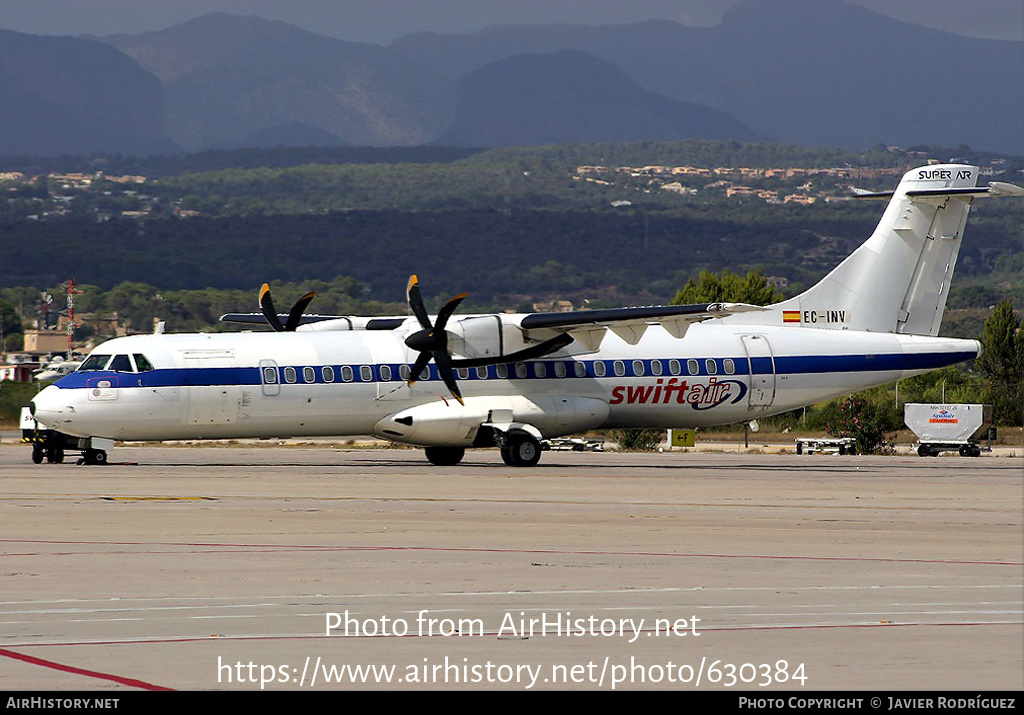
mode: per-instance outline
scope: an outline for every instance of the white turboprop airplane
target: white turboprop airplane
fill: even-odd
[[[597,428],[706,426],[752,420],[972,359],[981,351],[978,341],[937,337],[970,203],[979,196],[1024,196],[1023,188],[999,182],[977,188],[978,167],[950,164],[917,168],[905,174],[895,191],[868,196],[892,197],[873,235],[820,282],[802,294],[766,308],[732,303],[650,307],[552,313],[452,316],[464,294],[451,299],[432,320],[425,311],[415,275],[407,288],[412,317],[375,318],[302,316],[313,294],[302,297],[282,323],[264,286],[260,314],[224,316],[227,320],[269,323],[275,332],[160,334],[119,338],[98,346],[77,371],[46,388],[31,402],[37,422],[67,435],[123,441],[364,435],[425,447],[428,461],[441,465],[456,465],[469,447],[498,446],[507,465],[532,466],[540,457],[540,440]],[[95,449],[86,461],[105,461],[106,454]]]

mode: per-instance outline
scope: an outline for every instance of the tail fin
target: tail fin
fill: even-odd
[[[867,197],[892,197],[873,235],[817,284],[799,296],[772,306],[773,311],[782,311],[782,321],[822,328],[862,330],[936,336],[940,325],[967,215],[973,198],[990,192],[989,188],[976,188],[979,167],[954,164],[925,166],[907,172],[892,194],[866,194]]]

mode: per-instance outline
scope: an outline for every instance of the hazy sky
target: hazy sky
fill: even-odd
[[[386,44],[398,37],[415,31],[471,32],[493,24],[567,22],[589,24],[621,23],[661,17],[690,25],[714,25],[720,21],[722,10],[740,0],[0,0],[0,28],[36,34],[92,34],[137,33],[165,28],[210,12],[221,11],[280,19],[316,32],[344,39]],[[848,0],[890,17],[965,35],[990,38],[1024,40],[1024,1],[1012,0]]]

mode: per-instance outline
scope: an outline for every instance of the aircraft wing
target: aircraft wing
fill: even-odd
[[[375,330],[392,330],[398,328],[407,320],[403,317],[387,317],[375,318],[310,314],[301,316],[298,327],[309,326],[306,330],[352,330],[356,329]],[[268,320],[262,313],[230,313],[223,315],[219,318],[219,322],[268,326]],[[279,314],[279,319],[283,322],[288,316],[284,314]],[[327,321],[335,321],[328,325]]]
[[[228,313],[219,317],[220,322],[244,324],[267,325],[267,318],[261,313]],[[303,315],[300,322],[300,325],[326,320],[337,319],[345,316],[315,315]],[[279,319],[284,320],[288,318],[287,314],[279,314]]]
[[[703,304],[658,306],[527,314],[519,321],[519,326],[529,338],[536,340],[547,338],[552,335],[567,333],[589,349],[596,349],[609,329],[630,345],[637,345],[647,327],[658,324],[675,337],[682,338],[689,326],[697,322],[743,312],[766,310],[760,306],[736,303],[701,303]]]

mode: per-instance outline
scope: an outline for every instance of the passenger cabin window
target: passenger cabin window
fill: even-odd
[[[735,364],[734,360],[730,358],[726,358],[723,362],[724,372],[727,374],[731,375],[735,373]]]
[[[602,361],[594,361],[594,372],[595,376],[600,377],[604,377],[606,373],[606,364]]]
[[[112,357],[107,354],[93,354],[86,359],[84,363],[80,366],[79,371],[96,371],[103,370]]]
[[[342,381],[349,382],[353,381],[353,370],[351,366],[346,365],[341,368]]]
[[[335,378],[335,374],[333,366],[324,366],[322,369],[322,375],[324,383],[330,383],[334,382]]]
[[[656,376],[663,374],[663,366],[661,360],[653,360],[651,363],[651,373]]]
[[[392,370],[390,366],[386,365],[382,365],[379,367],[380,375],[380,379],[383,381],[392,381]]]
[[[645,368],[644,363],[640,360],[633,360],[633,371],[635,376],[643,376],[645,372]]]
[[[585,363],[581,362],[574,362],[574,372],[576,376],[581,378],[586,377],[587,371]]]
[[[670,374],[675,375],[681,375],[681,364],[679,360],[675,359],[671,359],[669,362],[669,368]]]
[[[313,383],[316,381],[315,368],[307,366],[303,368],[303,378],[306,383]]]
[[[120,372],[134,372],[133,368],[128,355],[116,355],[108,368],[110,370]]]
[[[362,382],[373,382],[373,377],[372,369],[369,365],[364,365],[360,367],[360,374]]]
[[[544,362],[539,362],[534,364],[535,377],[540,378],[545,378],[547,375],[547,366]]]
[[[716,361],[712,359],[707,359],[705,362],[705,366],[708,374],[713,375],[717,374],[718,370]]]
[[[297,373],[295,367],[284,367],[284,377],[286,382],[290,384],[296,383],[297,379]]]
[[[276,384],[278,381],[278,375],[277,370],[273,367],[263,367],[263,379],[266,384]]]
[[[151,362],[142,354],[134,354],[133,356],[136,366],[138,372],[143,372],[150,371],[155,369]]]
[[[699,362],[695,359],[688,359],[687,362],[687,369],[690,375],[695,375],[699,374]]]

